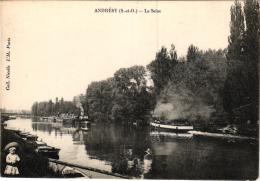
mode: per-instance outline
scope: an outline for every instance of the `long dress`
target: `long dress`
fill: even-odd
[[[9,153],[6,158],[6,167],[4,173],[4,174],[11,175],[18,175],[19,173],[19,171],[16,165],[16,163],[20,161],[20,157],[16,154],[13,154]]]

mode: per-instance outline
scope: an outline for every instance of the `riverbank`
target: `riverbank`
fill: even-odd
[[[18,165],[18,168],[20,173],[19,177],[32,177],[36,178],[38,177],[57,178],[61,178],[61,175],[58,174],[49,169],[49,164],[48,159],[38,154],[37,154],[30,148],[25,145],[23,140],[13,132],[9,130],[5,130],[1,125],[1,175],[5,178],[4,171],[6,163],[5,159],[7,154],[8,154],[4,149],[7,144],[11,142],[16,142],[20,144],[20,148],[17,151],[17,153],[21,159],[21,160]]]

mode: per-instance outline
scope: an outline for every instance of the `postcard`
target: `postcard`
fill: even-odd
[[[260,55],[260,17],[259,0],[229,1],[180,1],[0,1],[1,51],[1,89],[0,93],[1,113],[1,178],[38,178],[129,179],[212,180],[257,180],[259,172],[259,76],[258,72]]]

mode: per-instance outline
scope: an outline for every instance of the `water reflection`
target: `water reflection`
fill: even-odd
[[[117,173],[124,174],[137,177],[143,177],[143,171],[148,172],[147,168],[151,168],[149,161],[144,161],[145,151],[150,147],[149,136],[149,130],[136,130],[134,126],[128,125],[121,126],[108,124],[97,124],[91,127],[87,124],[78,123],[76,122],[69,124],[41,122],[36,119],[32,120],[32,129],[37,132],[42,131],[42,132],[47,132],[50,136],[53,132],[55,137],[58,135],[62,137],[63,134],[67,134],[72,136],[72,140],[73,144],[80,144],[85,146],[85,150],[88,155],[89,159],[95,159],[104,161],[111,166],[111,170]]]
[[[180,134],[152,131],[149,128],[142,130],[130,125],[121,125],[101,124],[99,123],[90,125],[74,122],[70,124],[40,122],[36,119],[32,120],[28,119],[19,119],[15,120],[11,120],[7,122],[8,126],[15,127],[37,134],[43,141],[52,146],[60,148],[60,160],[98,168],[101,169],[142,178],[185,179],[230,179],[253,178],[257,176],[258,166],[258,145],[251,145],[246,142],[232,143],[228,143],[224,141],[215,140],[195,139],[189,134]]]
[[[86,131],[80,129],[76,129],[74,133],[72,134],[73,140],[73,144],[84,144],[87,137],[87,135]]]
[[[91,157],[111,162],[113,172],[135,176],[140,176],[142,172],[142,166],[141,162],[144,158],[145,151],[149,146],[149,136],[148,131],[138,131],[133,127],[129,125],[122,126],[101,124],[97,124],[96,126],[91,127],[91,131],[87,133],[87,140],[85,143],[85,147]]]

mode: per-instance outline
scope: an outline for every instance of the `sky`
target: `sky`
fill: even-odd
[[[30,109],[34,101],[47,101],[56,97],[62,97],[66,100],[71,100],[75,96],[85,92],[89,83],[105,79],[112,76],[119,68],[124,68],[136,65],[141,65],[145,66],[154,60],[156,52],[163,46],[170,48],[171,44],[175,45],[178,56],[185,55],[189,45],[193,44],[204,50],[209,48],[213,49],[226,48],[229,33],[230,7],[233,3],[232,1],[191,1],[139,2],[128,1],[124,2],[117,2],[51,1],[14,1],[6,2],[2,1],[0,19],[2,25],[1,40],[1,47],[3,51],[1,59],[1,107],[9,109]],[[126,9],[132,8],[140,10],[147,9],[159,9],[162,13],[95,13],[95,8],[109,8]],[[6,65],[10,65],[10,90],[6,90]],[[10,62],[6,60],[5,54],[8,50],[6,46],[8,37],[10,40],[10,51],[11,55]]]

